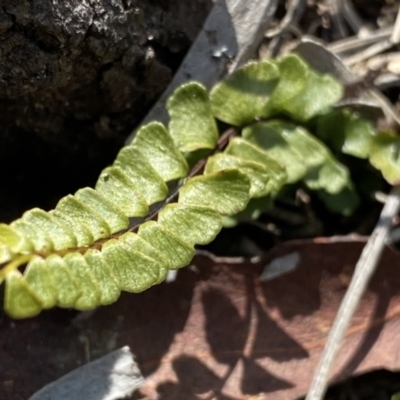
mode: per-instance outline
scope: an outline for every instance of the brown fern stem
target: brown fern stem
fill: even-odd
[[[83,254],[90,249],[96,249],[101,250],[103,244],[111,239],[118,239],[123,234],[127,232],[137,232],[141,224],[146,221],[152,220],[156,220],[159,213],[166,205],[178,201],[179,192],[185,182],[183,182],[173,189],[169,196],[154,210],[146,217],[143,218],[140,222],[136,223],[125,230],[112,234],[110,237],[98,240],[89,246],[83,247],[65,249],[48,253],[32,253],[32,255],[37,255],[45,258],[51,254],[55,254],[63,256],[71,252],[78,252]],[[218,140],[216,147],[213,150],[208,156],[198,161],[191,170],[187,176],[186,179],[196,176],[203,172],[205,166],[209,157],[223,150],[228,144],[230,139],[237,134],[237,129],[232,127],[222,133]],[[9,263],[6,263],[0,266],[0,270],[4,268]]]
[[[222,135],[220,136],[216,146],[212,152],[206,157],[198,161],[191,170],[187,176],[185,180],[189,178],[193,177],[202,173],[209,157],[213,155],[218,152],[222,151],[227,145],[231,137],[235,136],[237,132],[236,128],[231,127],[222,133]],[[127,230],[131,232],[137,231],[139,227],[143,222],[156,219],[159,213],[166,205],[177,201],[181,187],[186,183],[184,182],[174,188],[170,195],[166,198],[162,204],[160,205],[141,221],[137,223]]]

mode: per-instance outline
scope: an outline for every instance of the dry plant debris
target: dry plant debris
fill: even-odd
[[[147,380],[136,398],[177,400],[190,399],[249,399],[259,394],[261,399],[289,399],[304,395],[321,353],[333,320],[354,271],[354,266],[367,239],[363,237],[346,237],[291,241],[275,247],[257,264],[245,262],[239,265],[216,264],[205,254],[197,256],[192,267],[181,271],[174,282],[154,287],[139,295],[125,295],[115,304],[78,317],[68,311],[48,312],[34,319],[16,322],[3,318],[0,323],[2,334],[0,340],[1,375],[0,399],[25,399],[45,383],[84,363],[123,345],[128,345],[135,350],[138,365]],[[371,281],[347,333],[334,370],[334,380],[341,380],[357,374],[379,368],[400,369],[400,360],[392,355],[399,353],[399,342],[395,340],[400,324],[400,278],[397,272],[400,254],[387,246],[384,252],[379,269]],[[261,282],[259,276],[264,264],[288,253],[299,253],[299,263],[295,270],[271,281]]]
[[[364,239],[342,241],[316,239],[284,243],[277,246],[257,263],[237,260],[238,265],[223,265],[200,255],[192,268],[182,272],[175,282],[153,288],[147,292],[133,297],[123,296],[119,302],[109,308],[99,309],[91,316],[74,318],[72,313],[58,310],[29,321],[13,322],[0,315],[0,341],[0,399],[24,399],[50,380],[55,379],[75,367],[120,346],[129,344],[137,355],[139,364],[147,379],[140,397],[152,400],[205,399],[289,399],[305,394],[340,302],[350,282],[354,267],[365,243]],[[323,48],[334,57],[340,57],[341,64],[336,63],[336,74],[345,74],[361,95],[368,94],[368,101],[358,95],[351,105],[364,107],[367,111],[380,109],[381,125],[398,129],[399,23],[394,21],[398,5],[382,1],[381,14],[371,17],[372,5],[367,3],[364,15],[360,13],[366,1],[347,1],[328,0],[320,2],[288,0],[286,16],[277,23],[277,27],[267,31],[266,53],[276,54],[298,45],[296,38],[311,34],[328,42]],[[397,336],[399,328],[399,302],[400,284],[398,274],[399,254],[388,246],[384,251],[379,267],[351,322],[333,370],[333,380],[338,381],[376,368],[399,369]],[[295,270],[270,281],[260,283],[259,276],[265,261],[291,253],[299,254],[299,264]],[[28,353],[30,359],[21,364]]]

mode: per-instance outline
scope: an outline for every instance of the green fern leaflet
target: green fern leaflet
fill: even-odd
[[[199,83],[191,82],[180,86],[168,101],[169,127],[155,121],[140,128],[131,144],[121,150],[113,164],[102,172],[94,188],[85,188],[61,199],[54,210],[47,212],[35,207],[10,224],[0,224],[0,284],[5,283],[5,311],[14,318],[30,317],[55,306],[85,310],[115,302],[122,291],[140,292],[164,280],[169,270],[183,267],[189,264],[195,252],[195,245],[210,243],[222,228],[223,218],[233,216],[245,210],[251,198],[269,203],[288,184],[302,182],[311,189],[323,192],[327,205],[334,198],[344,193],[351,213],[357,203],[348,169],[339,162],[325,144],[299,125],[328,114],[332,106],[342,95],[342,86],[331,77],[313,72],[298,56],[290,55],[276,61],[251,62],[215,86],[210,93]],[[385,169],[384,150],[396,139],[387,136],[379,142],[372,135],[362,141],[366,149],[378,148],[370,159],[376,167]],[[236,127],[220,137],[216,119]],[[355,138],[350,129],[343,137],[343,145]],[[199,154],[208,155],[195,164]],[[347,148],[355,148],[350,141]],[[385,176],[394,177],[385,170]]]

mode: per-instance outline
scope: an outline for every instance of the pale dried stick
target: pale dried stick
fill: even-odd
[[[393,44],[397,44],[400,43],[400,9],[399,9],[394,26],[390,40]]]
[[[345,58],[344,61],[346,65],[351,66],[366,60],[378,54],[380,54],[389,49],[393,46],[393,44],[390,39],[386,39],[386,40],[376,43],[369,47],[368,47],[360,52],[353,55]]]
[[[344,23],[344,21],[342,15],[342,0],[328,0],[328,4],[330,11],[331,19],[332,17],[333,26],[337,31],[340,36],[340,37],[344,37],[348,36],[348,32],[347,27]]]
[[[330,43],[327,47],[330,51],[334,52],[337,56],[342,56],[346,53],[351,51],[356,52],[368,46],[381,41],[387,40],[392,34],[393,26],[375,30],[373,34],[367,37],[361,38],[357,36],[353,36]]]
[[[357,263],[354,274],[349,287],[342,302],[330,332],[322,355],[306,398],[306,400],[321,400],[324,396],[333,364],[351,319],[372,275],[375,270],[378,263],[386,241],[393,217],[397,214],[400,206],[400,186],[395,186],[389,195],[381,213],[379,220],[366,245]]]
[[[359,35],[361,34],[365,34],[366,30],[364,26],[364,22],[363,21],[356,11],[351,1],[349,0],[342,0],[342,13],[344,18],[349,25],[352,29],[353,31]]]
[[[265,37],[270,38],[280,35],[288,31],[293,27],[297,25],[298,21],[300,20],[304,13],[306,9],[307,5],[307,0],[289,0],[287,7],[287,11],[284,17],[281,21],[278,27],[269,30],[265,33]]]
[[[377,43],[352,56],[345,59],[345,63],[350,66],[356,64],[374,56],[383,52],[389,49],[395,45],[400,43],[400,9],[399,9],[393,29],[391,36],[387,39],[383,41]]]

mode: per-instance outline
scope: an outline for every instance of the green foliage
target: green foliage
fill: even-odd
[[[375,136],[372,140],[371,146],[370,161],[373,166],[378,169],[381,170],[384,177],[390,184],[400,184],[400,136],[387,132],[381,132]]]
[[[354,188],[354,186],[350,183],[337,193],[329,193],[324,190],[317,191],[317,193],[320,198],[325,204],[328,209],[336,213],[341,214],[345,216],[350,216],[359,205],[359,197]]]
[[[167,106],[170,116],[169,131],[179,150],[183,152],[191,152],[201,149],[213,149],[217,143],[218,137],[218,131],[215,120],[212,115],[210,102],[208,94],[205,88],[199,84],[193,82],[183,85],[177,89],[167,102]]]
[[[340,152],[360,158],[366,158],[370,155],[371,141],[374,135],[374,130],[372,124],[358,115],[347,110],[337,110],[319,118],[316,133],[323,141],[331,146],[336,152]]]
[[[358,197],[354,190],[347,168],[335,158],[327,147],[304,128],[300,126],[278,120],[271,120],[267,122],[261,122],[251,125],[243,130],[243,137],[265,150],[270,157],[284,166],[287,172],[287,183],[303,182],[309,189],[318,191],[319,195],[329,209],[347,215],[351,214],[358,205]]]
[[[213,114],[220,120],[233,125],[240,126],[250,123],[258,118],[265,118],[284,113],[288,115],[293,119],[304,122],[321,113],[330,107],[342,97],[342,86],[336,80],[329,76],[319,74],[313,71],[297,55],[289,55],[277,61],[270,60],[250,63],[215,86],[211,91],[210,95]]]
[[[330,209],[348,216],[357,207],[358,198],[347,167],[335,156],[342,153],[368,159],[390,183],[398,182],[400,170],[398,137],[387,133],[376,135],[369,123],[348,111],[332,111],[331,107],[342,95],[342,86],[331,77],[313,72],[298,56],[290,55],[276,61],[252,62],[215,86],[209,94],[201,84],[193,82],[182,85],[169,99],[167,105],[170,118],[168,129],[160,123],[152,122],[140,128],[131,144],[121,150],[113,164],[102,172],[94,188],[85,188],[60,200],[54,210],[48,212],[34,208],[9,225],[0,224],[0,283],[5,282],[5,311],[15,318],[28,317],[55,306],[85,310],[115,302],[122,291],[140,292],[164,280],[169,270],[182,267],[191,262],[197,244],[204,245],[213,240],[228,217],[233,225],[236,218],[254,217],[271,205],[287,184],[302,184],[316,192]],[[227,145],[221,145],[216,119],[242,128],[241,136],[231,137]],[[201,162],[191,170],[189,166],[201,154],[207,157]]]
[[[302,179],[310,189],[316,190],[323,189],[330,193],[337,193],[349,183],[349,175],[347,169],[335,159],[326,146],[304,129],[303,127],[277,120],[271,120],[267,122],[259,122],[248,127],[243,130],[243,137],[249,140],[265,150],[270,157],[284,165],[288,175],[288,182],[293,183]]]
[[[276,87],[279,80],[279,70],[275,62],[268,60],[258,62],[252,62],[234,73],[216,85],[211,91],[210,95],[212,110],[215,117],[222,121],[235,126],[242,126],[253,121],[258,117],[262,116],[263,110],[271,95]]]

